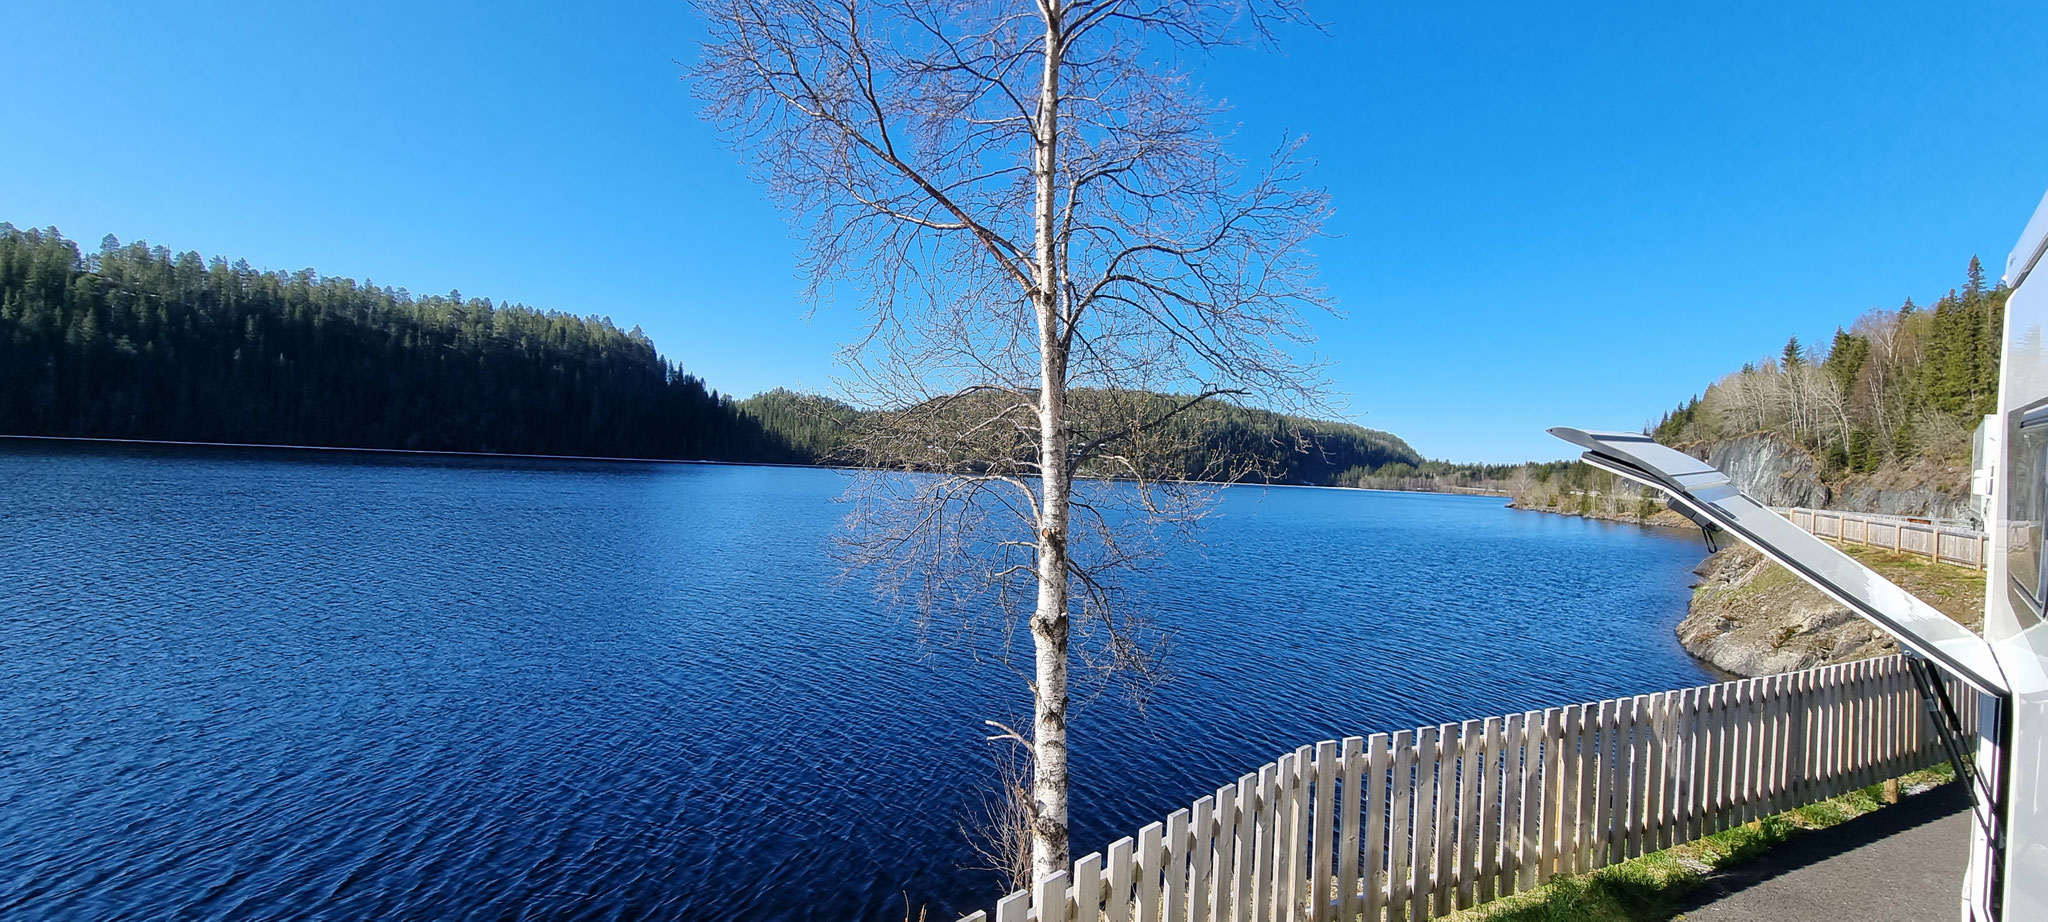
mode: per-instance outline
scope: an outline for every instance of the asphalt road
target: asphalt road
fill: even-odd
[[[1861,922],[1954,922],[1960,918],[1960,892],[1967,862],[1970,806],[1960,787],[1952,783],[1827,829],[1807,833],[1744,865],[1714,877],[1692,897],[1680,918],[1689,922],[1785,922],[1789,920],[1833,920]]]

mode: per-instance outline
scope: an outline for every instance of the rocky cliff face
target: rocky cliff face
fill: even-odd
[[[1704,448],[1705,461],[1728,474],[1737,487],[1766,505],[1837,509],[1849,511],[1967,520],[1975,520],[1968,493],[1969,471],[1946,465],[1923,463],[1906,468],[1853,476],[1831,484],[1823,479],[1817,461],[1804,450],[1768,435],[1750,435],[1694,447],[1693,454]]]
[[[1831,498],[1831,492],[1821,479],[1818,465],[1806,452],[1770,436],[1752,435],[1713,443],[1707,447],[1706,462],[1728,475],[1738,488],[1765,505],[1826,508]]]
[[[1681,643],[1693,655],[1726,672],[1744,676],[1769,675],[1898,652],[1896,643],[1885,633],[1743,544],[1710,555],[1696,571],[1701,577],[1686,617],[1676,629]],[[1974,630],[1982,630],[1983,582],[1979,575],[1964,569],[1853,547],[1850,553],[1915,595]]]
[[[1836,488],[1833,508],[1847,511],[1881,513],[1959,520],[1978,523],[1980,519],[1968,493],[1968,471],[1944,468],[1925,472],[1886,472],[1853,478]]]

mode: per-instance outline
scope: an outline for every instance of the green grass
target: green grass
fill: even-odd
[[[1808,830],[1826,828],[1884,807],[1883,785],[1877,785],[1781,813],[1692,842],[1583,875],[1557,878],[1547,885],[1448,917],[1456,922],[1665,922],[1676,918],[1684,898],[1706,881],[1712,873],[1747,862]],[[1952,779],[1952,768],[1942,765],[1900,778],[1902,787]]]

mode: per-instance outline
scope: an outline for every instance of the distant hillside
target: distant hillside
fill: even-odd
[[[776,388],[738,402],[737,409],[761,426],[773,437],[792,451],[800,463],[831,463],[845,460],[837,457],[862,416],[862,412],[840,401],[819,395],[802,393],[783,388]]]
[[[1712,384],[1704,393],[1665,415],[1652,432],[1669,445],[1699,443],[1753,434],[1771,434],[1815,453],[1826,474],[1863,473],[1917,461],[1967,462],[1970,434],[1980,417],[1995,410],[2004,306],[2009,290],[1989,285],[1979,260],[1971,258],[1962,289],[1952,289],[1927,310],[1908,299],[1896,310],[1871,309],[1825,344],[1803,345],[1794,337],[1777,354],[1749,364]]]
[[[871,415],[834,400],[777,389],[740,402],[726,398],[663,358],[639,328],[622,331],[608,318],[582,317],[451,294],[431,297],[306,271],[258,272],[246,264],[107,238],[90,254],[54,230],[24,230],[0,222],[0,434],[797,463],[844,462],[847,443]],[[1421,463],[1418,454],[1397,436],[1349,424],[1305,420],[1212,402],[1172,418],[1170,451],[1159,454],[1165,476],[1234,472],[1250,479],[1323,484],[1349,468]],[[1142,409],[1160,395],[1118,395],[1123,403]]]
[[[1925,309],[1908,299],[1896,310],[1872,309],[1820,346],[1790,340],[1779,352],[1728,374],[1664,417],[1650,431],[1661,442],[1689,450],[1746,479],[1744,486],[1769,503],[1839,506],[1873,511],[1941,515],[1958,514],[1967,486],[1971,434],[1982,416],[1995,411],[2006,288],[1989,284],[1980,261],[1971,258],[1962,284]]]
[[[425,297],[312,272],[256,272],[246,264],[105,238],[98,253],[85,254],[58,233],[0,225],[0,433],[15,434],[635,457],[787,461],[795,454],[724,398],[662,358],[638,328],[622,332],[607,318],[583,318],[455,294]]]
[[[1328,485],[1347,469],[1421,463],[1421,458],[1405,441],[1394,435],[1348,423],[1312,420],[1211,400],[1175,417],[1164,429],[1155,461],[1160,476]],[[739,408],[782,441],[817,463],[875,463],[871,450],[857,454],[851,447],[865,429],[887,421],[878,414],[859,410],[831,398],[776,389],[739,402]],[[1179,403],[1167,394],[1122,394],[1119,402],[1159,409]],[[1069,398],[1078,406],[1106,397],[1095,392],[1077,390]],[[879,462],[889,465],[915,463],[893,457]],[[1032,446],[1022,443],[1016,450],[1029,451]]]

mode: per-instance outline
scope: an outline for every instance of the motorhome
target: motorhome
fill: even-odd
[[[1992,542],[1987,569],[1985,630],[1980,637],[1743,493],[1722,472],[1640,434],[1557,428],[1551,432],[1584,448],[1586,463],[1661,491],[1713,539],[1726,534],[1743,540],[1896,637],[1912,663],[1917,685],[1973,805],[1970,863],[1959,897],[1963,922],[2048,921],[2048,717],[2048,446],[2048,271],[2039,271],[2048,244],[2048,197],[2044,197],[2007,260],[2003,280],[2011,290],[2005,309],[1998,410],[1980,427],[1972,483]],[[1967,738],[1944,676],[1975,689],[1977,733]]]

